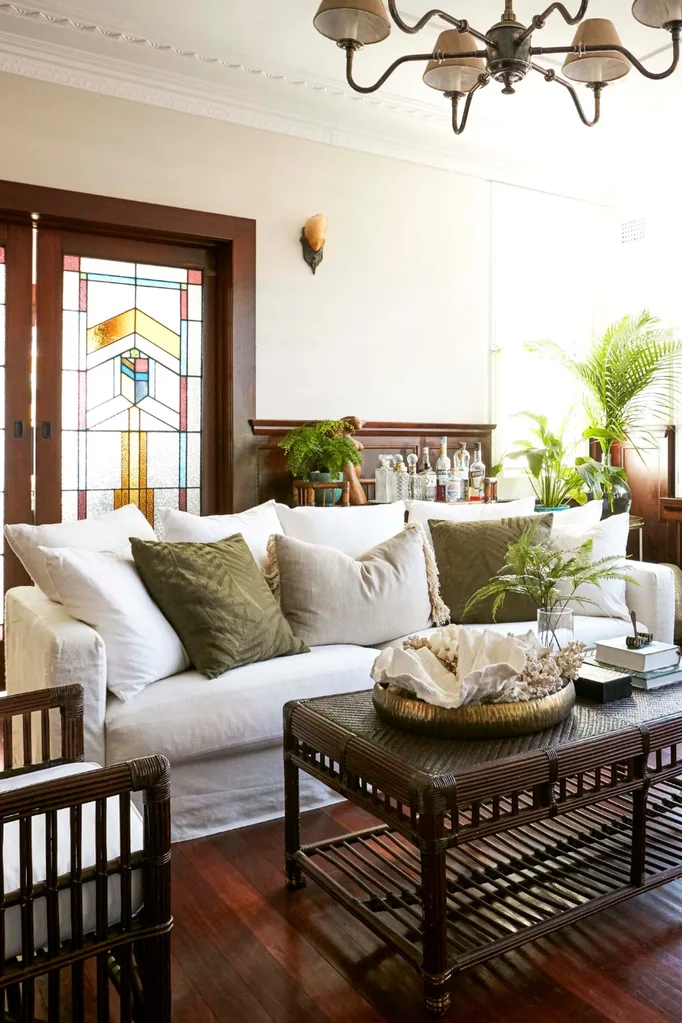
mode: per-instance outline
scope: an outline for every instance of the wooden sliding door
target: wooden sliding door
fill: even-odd
[[[31,399],[33,300],[32,293],[32,226],[0,223],[0,403],[4,411],[0,417],[0,528],[9,523],[31,522],[31,490],[33,466],[32,448]],[[21,585],[30,581],[20,563],[5,543],[0,548],[0,594],[12,586]],[[4,599],[0,611],[0,624],[4,627]],[[4,629],[0,629],[0,639],[4,634]]]
[[[158,531],[162,507],[200,514],[217,510],[214,462],[216,412],[215,363],[215,262],[213,249],[42,229],[38,235],[37,281],[36,516],[37,523],[88,518],[133,502]]]

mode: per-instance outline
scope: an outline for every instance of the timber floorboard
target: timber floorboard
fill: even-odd
[[[283,822],[277,821],[173,846],[173,1023],[404,1023],[429,1020],[423,1009],[421,985],[411,968],[310,880],[303,892],[287,893],[283,883]],[[682,882],[677,882],[598,915],[462,975],[453,985],[453,1008],[444,1019],[450,1023],[682,1023]],[[303,815],[305,841],[366,827],[371,818],[346,802]]]

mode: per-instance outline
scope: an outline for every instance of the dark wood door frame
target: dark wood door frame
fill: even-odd
[[[254,220],[122,199],[5,181],[0,181],[0,220],[26,225],[36,220],[40,227],[190,246],[215,247],[218,293],[216,385],[219,389],[217,436],[220,441],[214,457],[218,466],[217,510],[223,512],[242,510],[256,502],[255,448],[249,422],[255,414],[255,338],[256,224]]]

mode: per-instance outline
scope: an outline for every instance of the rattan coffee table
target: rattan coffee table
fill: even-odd
[[[286,873],[288,888],[303,888],[307,874],[417,968],[423,978],[427,1010],[442,1015],[449,1007],[451,982],[458,972],[682,875],[682,773],[682,684],[632,697],[603,707],[579,702],[570,717],[552,730],[521,738],[483,742],[426,739],[380,724],[368,692],[290,702],[285,708]],[[301,846],[298,782],[301,769],[378,818],[373,828]]]

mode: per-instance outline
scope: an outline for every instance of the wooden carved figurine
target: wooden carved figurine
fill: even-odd
[[[350,491],[349,497],[351,505],[364,505],[368,503],[367,495],[360,481],[360,472],[359,468],[351,464],[346,464],[343,468],[343,479],[349,483]],[[364,426],[364,422],[356,417],[343,417],[343,422],[348,423],[349,429],[344,431],[344,435],[350,438],[357,449],[360,451],[364,450],[363,444],[353,436],[354,431],[360,430]]]

